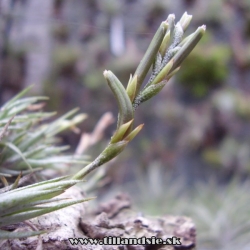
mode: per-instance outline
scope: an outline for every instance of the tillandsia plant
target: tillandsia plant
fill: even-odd
[[[35,184],[20,188],[17,187],[26,183],[34,176],[34,172],[37,172],[42,169],[54,169],[55,172],[62,172],[62,170],[76,164],[80,165],[88,163],[86,156],[73,155],[63,152],[69,147],[65,146],[56,146],[57,138],[57,134],[67,129],[77,130],[76,125],[83,121],[87,116],[86,114],[76,114],[78,109],[73,110],[53,121],[47,120],[55,115],[55,112],[43,112],[42,109],[45,103],[46,97],[30,97],[22,98],[31,88],[27,88],[2,106],[0,110],[0,178],[5,187],[0,190],[0,219],[1,229],[8,225],[23,221],[30,218],[76,203],[76,201],[63,201],[55,207],[40,207],[37,205],[48,204],[54,201],[51,197],[54,197],[64,192],[63,184],[74,184],[79,181],[66,180],[66,176],[50,181],[39,182]],[[24,237],[36,234],[38,232],[23,232],[16,233],[1,230],[0,233],[0,238],[19,237]],[[13,179],[14,183],[10,186],[7,179]]]
[[[180,68],[182,62],[194,48],[205,32],[205,25],[201,26],[192,34],[183,39],[184,33],[193,17],[185,12],[178,23],[175,24],[175,16],[172,14],[168,16],[167,20],[162,22],[151,42],[148,49],[136,70],[133,76],[131,76],[126,89],[116,76],[110,71],[104,71],[104,76],[118,103],[119,109],[117,128],[108,145],[99,156],[72,177],[62,177],[16,189],[3,193],[0,198],[0,227],[5,227],[11,224],[16,223],[77,203],[82,202],[88,199],[68,202],[63,201],[60,205],[48,207],[40,205],[56,200],[51,199],[59,195],[68,188],[83,180],[88,174],[100,166],[109,161],[122,152],[128,143],[139,133],[143,126],[142,124],[133,129],[135,113],[138,106],[151,98],[161,91],[168,81]],[[19,156],[12,156],[12,160],[16,157],[22,158],[26,164],[29,163],[26,152],[25,156],[21,151],[26,149],[30,142],[25,142],[19,147],[14,144],[19,142],[22,137],[16,136],[13,144],[9,145]],[[3,230],[0,233],[0,237],[18,237],[14,234]],[[150,78],[141,91],[140,89],[152,65],[152,70]],[[11,121],[6,119],[5,124],[10,127],[15,118]],[[34,235],[42,232],[33,232]],[[48,133],[44,129],[42,133]],[[7,142],[3,146],[8,147]],[[3,131],[7,129],[6,126]]]
[[[104,76],[118,103],[119,109],[117,128],[109,144],[101,154],[92,162],[75,175],[72,179],[79,180],[95,169],[113,158],[121,152],[126,146],[139,132],[142,128],[143,124],[140,125],[133,130],[134,113],[138,106],[151,98],[161,91],[168,81],[180,68],[180,66],[183,61],[194,48],[204,34],[206,28],[204,25],[198,28],[194,33],[183,39],[184,32],[187,28],[192,18],[193,17],[185,12],[178,23],[175,25],[175,15],[169,15],[166,21],[162,22],[151,42],[148,49],[136,70],[134,75],[130,77],[126,90],[123,85],[115,75],[110,71],[104,71]],[[140,89],[142,85],[151,66],[152,66],[152,71],[149,80],[141,92]]]

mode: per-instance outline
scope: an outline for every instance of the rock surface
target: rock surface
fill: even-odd
[[[82,250],[113,250],[117,249],[130,250],[153,250],[158,249],[163,250],[175,250],[194,249],[196,241],[195,235],[196,231],[195,226],[191,219],[186,217],[175,216],[149,217],[139,214],[132,210],[129,197],[125,194],[120,194],[111,200],[103,204],[100,204],[96,211],[91,214],[87,214],[85,210],[84,203],[75,205],[28,221],[39,230],[48,230],[48,234],[44,234],[39,237],[34,237],[12,240],[7,240],[0,244],[0,249],[27,250],[39,249],[50,250],[55,249],[66,250],[77,249]],[[149,244],[137,245],[124,242],[119,242],[119,238],[128,240],[133,237],[136,240],[140,238],[154,239],[158,238],[165,241],[169,238],[174,239],[177,243],[181,241],[181,245],[151,245]],[[107,241],[105,245],[96,245],[92,244],[84,245],[79,243],[74,245],[70,243],[69,238],[81,238],[83,241],[87,239],[93,239],[104,240],[106,236]],[[63,194],[64,197],[76,199],[84,198],[79,188],[73,187]],[[28,225],[19,226],[15,230],[30,230]],[[117,245],[111,245],[112,237],[116,237]]]

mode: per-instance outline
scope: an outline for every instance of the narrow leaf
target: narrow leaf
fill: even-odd
[[[173,66],[173,60],[170,60],[159,73],[156,77],[151,84],[154,85],[152,84],[157,84],[161,82],[162,81],[167,78],[168,73],[169,73]]]
[[[145,124],[142,124],[138,126],[123,140],[127,141],[130,141],[140,132],[144,125]]]
[[[161,23],[161,24],[152,40],[145,54],[136,70],[134,76],[135,74],[138,78],[135,96],[137,96],[139,92],[141,86],[150,68],[159,49],[163,39],[166,33],[166,31],[168,27],[168,23],[165,21]]]
[[[61,209],[76,204],[88,201],[93,199],[95,198],[87,198],[85,199],[77,200],[68,202],[64,202],[60,204],[54,205],[50,207],[45,207],[41,209],[33,211],[21,213],[13,214],[11,216],[7,216],[2,218],[0,218],[0,225],[1,227],[7,225],[8,225],[20,222],[45,214]]]
[[[1,230],[0,231],[0,239],[12,239],[23,238],[30,237],[43,234],[47,232],[45,231],[29,231],[19,232],[21,231],[17,232],[12,232]]]
[[[10,142],[6,142],[1,145],[6,146],[11,149],[21,157],[31,171],[33,171],[32,167],[31,166],[28,162],[27,160],[20,150],[15,145]]]
[[[204,34],[205,32],[206,26],[204,25],[200,27],[195,31],[195,32],[193,36],[185,43],[173,58],[174,62],[174,64],[172,70],[172,71],[178,67],[179,67],[182,62],[189,54],[194,48],[196,45],[200,40]]]
[[[126,91],[132,103],[133,99],[134,100],[136,92],[136,88],[138,80],[138,78],[136,74],[133,78],[131,78],[128,84]]]
[[[113,143],[115,143],[119,141],[123,140],[123,138],[126,133],[131,125],[133,121],[133,120],[130,121],[120,126],[116,131],[112,137],[110,142]]]
[[[119,80],[111,71],[107,71],[105,70],[103,74],[104,74],[104,76],[118,103],[119,109],[119,113],[117,127],[118,128],[123,124],[128,122],[132,120],[133,118],[133,113],[132,104],[128,95],[125,89],[122,84]]]

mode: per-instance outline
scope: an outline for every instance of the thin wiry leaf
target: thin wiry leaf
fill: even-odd
[[[32,87],[33,86],[30,86],[28,87],[23,90],[10,100],[9,101],[5,103],[1,109],[1,110],[5,110],[7,106],[8,107],[9,106],[17,100],[25,95]]]
[[[40,119],[44,119],[49,118],[55,115],[57,113],[55,112],[38,112],[34,113],[29,113],[25,115],[20,115],[16,116],[15,122],[17,122],[15,123],[21,122],[26,120],[26,122],[28,117],[31,121],[33,119],[35,120]]]
[[[27,160],[29,164],[31,164],[33,166],[45,166],[50,165],[63,163],[68,164],[84,164],[88,163],[88,161],[82,160],[80,160],[72,158],[72,156],[68,157],[62,156],[63,157],[58,156],[60,157],[53,157],[45,159],[29,159]]]
[[[6,134],[9,126],[14,118],[14,117],[15,116],[11,117],[4,127],[2,131],[0,133],[0,142],[2,139]]]
[[[47,136],[53,136],[58,133],[61,132],[67,128],[62,128],[60,125],[62,121],[71,117],[75,114],[76,114],[79,109],[80,108],[76,108],[68,112],[64,115],[59,118],[53,122],[47,125],[46,126],[46,130]]]
[[[53,199],[45,200],[41,200],[34,202],[26,203],[22,205],[20,205],[10,208],[4,212],[1,213],[1,216],[18,212],[22,211],[22,212],[26,210],[27,211],[32,209],[39,205],[51,203],[66,200],[70,199],[68,198],[51,198]]]
[[[44,145],[40,145],[42,146],[38,146],[37,148],[30,148],[32,149],[24,153],[23,154],[24,157],[29,158],[41,152],[46,149],[46,146]],[[21,159],[21,156],[19,155],[14,155],[8,159],[8,162],[15,162]]]
[[[19,155],[21,156],[23,160],[31,171],[32,169],[31,165],[30,165],[25,157],[20,150],[20,149],[10,142],[5,142],[0,144],[4,145],[2,146],[6,146],[11,149]]]
[[[54,194],[59,194],[63,192],[65,190],[62,188],[56,188],[58,189],[48,190],[24,190],[21,192],[19,191],[14,193],[8,192],[1,195],[0,206],[0,212],[8,211],[6,210],[20,204],[20,205],[26,202],[32,202],[40,200],[50,199],[50,198],[54,197]],[[16,189],[12,191],[15,191],[19,189]]]
[[[61,153],[61,152],[66,150],[70,147],[66,146],[62,147],[47,147],[44,145],[40,145],[42,146],[37,146],[37,148],[31,148],[30,150],[23,154],[27,159],[29,161],[28,157],[29,158],[34,158],[39,160],[39,158],[45,159],[43,158],[48,157],[51,155],[53,155],[55,159],[57,158],[59,159],[58,164],[60,161],[60,159],[58,158],[64,157],[65,159],[69,159],[71,160],[74,156],[71,155],[61,156],[60,155],[56,157],[54,155]],[[15,162],[21,159],[22,158],[18,155],[13,155],[13,156],[8,158],[8,162]],[[79,160],[84,158],[85,157],[81,157]]]
[[[45,96],[37,96],[33,97],[28,97],[16,100],[16,101],[6,106],[5,105],[5,109],[9,109],[9,110],[16,107],[17,106],[26,104],[25,105],[28,107],[32,104],[37,102],[40,101],[48,100],[49,98]]]
[[[21,213],[13,214],[11,216],[7,216],[2,218],[0,218],[0,226],[3,226],[19,222],[23,221],[39,216],[67,207],[76,204],[88,201],[93,199],[95,198],[85,198],[87,199],[83,199],[66,202],[60,203],[62,204],[57,204],[53,206],[49,207],[44,207],[38,210]]]
[[[19,192],[25,190],[40,190],[44,189],[44,190],[53,188],[54,187],[65,186],[77,184],[78,182],[82,182],[80,181],[64,180],[70,176],[64,176],[62,177],[55,178],[51,180],[48,180],[40,182],[23,187],[17,189],[12,191],[9,191],[8,194],[10,194],[13,192]]]
[[[13,144],[10,142],[3,142],[5,143],[0,143],[1,144],[4,146],[6,146],[11,149],[19,155],[20,155],[20,156],[26,164],[30,170],[33,170],[31,166],[28,162],[24,155],[22,153],[19,148],[18,148]]]
[[[15,184],[13,184],[11,189],[16,189],[18,187],[20,178],[21,178],[22,174],[21,172],[17,177],[14,183]]]
[[[0,239],[10,239],[23,238],[39,235],[46,233],[46,231],[32,231],[16,232],[12,232],[1,230],[0,231]]]
[[[0,175],[0,178],[5,187],[9,185],[7,179],[3,176]]]
[[[3,167],[1,167],[1,174],[5,174],[6,177],[18,176],[19,175],[21,171],[8,169]],[[42,168],[37,168],[33,170],[22,170],[23,175],[24,175],[37,172],[42,170]],[[9,176],[6,176],[7,175]]]
[[[32,173],[27,175],[26,175],[22,177],[19,181],[19,185],[21,185],[30,179],[31,177],[34,173]],[[10,185],[9,185],[4,188],[0,189],[0,194],[8,191],[13,189],[13,186],[14,184]],[[9,177],[11,177],[10,175]]]
[[[32,97],[20,100],[13,103],[6,108],[6,110],[8,115],[12,115],[20,112],[25,110],[32,104],[38,101],[43,101],[48,99],[47,97],[39,96],[35,97]]]
[[[45,130],[41,130],[43,131],[39,131],[35,133],[33,133],[33,135],[28,137],[28,138],[21,143],[20,143],[19,147],[23,152],[27,150],[30,147],[36,144],[42,139],[45,137]]]

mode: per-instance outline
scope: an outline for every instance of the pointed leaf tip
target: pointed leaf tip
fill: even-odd
[[[105,70],[104,69],[103,74],[106,79],[108,76],[109,73],[110,75],[110,71],[109,70]]]
[[[144,125],[145,124],[141,124],[135,128],[124,140],[127,141],[131,141],[142,129]]]
[[[138,76],[136,74],[132,79],[132,76],[131,76],[128,84],[127,87],[126,91],[132,103],[134,99],[135,98],[137,85],[138,80]]]
[[[153,79],[152,85],[155,84],[162,82],[165,78],[166,79],[168,74],[171,70],[173,66],[174,61],[172,60],[170,60],[159,73],[154,80]]]
[[[119,141],[123,140],[124,135],[127,133],[134,119],[132,119],[132,120],[124,124],[123,124],[118,128],[117,129],[115,133],[111,139],[111,143],[115,143]]]
[[[192,19],[192,15],[187,14],[187,12],[185,12],[182,16],[179,22],[182,27],[182,28],[185,32],[190,23]]]

